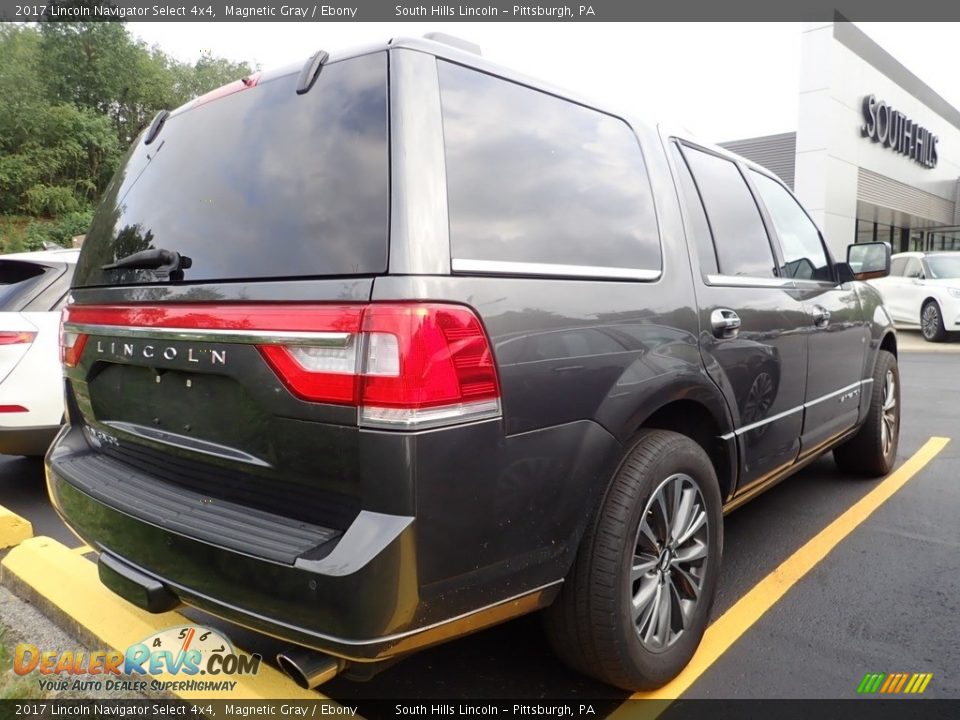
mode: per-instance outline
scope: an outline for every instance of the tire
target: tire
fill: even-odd
[[[576,560],[555,603],[544,612],[544,623],[552,648],[566,664],[601,681],[629,691],[655,688],[675,677],[692,658],[706,627],[720,568],[723,536],[721,499],[715,470],[705,451],[691,439],[674,431],[644,430],[620,466],[582,540]],[[681,522],[668,544],[660,507],[672,507],[674,520],[685,507],[687,522]],[[631,582],[635,559],[644,557],[646,572]],[[635,620],[633,609],[634,594],[647,600]],[[652,613],[652,609],[669,607],[671,615]],[[672,505],[675,491],[680,492],[681,506]],[[650,534],[661,543],[658,555]],[[666,590],[668,603],[657,603]],[[641,516],[647,519],[641,534]]]
[[[921,333],[925,340],[929,342],[943,342],[947,339],[948,335],[943,322],[942,312],[938,303],[934,300],[928,300],[921,309],[920,320]]]
[[[897,360],[894,354],[881,350],[878,354],[874,371],[869,410],[865,422],[856,435],[842,445],[834,449],[834,459],[841,470],[853,474],[874,477],[886,475],[893,468],[898,447],[900,423],[900,379]]]

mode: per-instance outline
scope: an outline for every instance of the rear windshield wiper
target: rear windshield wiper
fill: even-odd
[[[192,264],[191,258],[181,255],[177,252],[164,249],[150,249],[131,254],[116,261],[102,266],[102,270],[135,269],[154,270],[161,273],[173,273],[182,269],[189,269]]]

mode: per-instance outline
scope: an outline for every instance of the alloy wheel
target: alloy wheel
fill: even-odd
[[[882,399],[881,445],[884,456],[888,455],[896,437],[897,423],[897,412],[896,379],[892,370],[888,369],[885,376]]]
[[[923,336],[927,339],[935,337],[939,329],[940,320],[939,316],[939,312],[935,304],[931,302],[923,310],[921,321],[921,328]]]
[[[675,643],[690,625],[701,595],[709,550],[708,520],[705,503],[699,487],[690,475],[679,473],[670,476],[653,491],[641,516],[635,542],[628,588],[632,605],[633,618],[640,641],[649,651],[661,651]]]

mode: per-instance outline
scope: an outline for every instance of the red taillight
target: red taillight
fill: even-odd
[[[26,331],[0,331],[0,345],[29,344],[33,342],[37,334],[36,332]]]
[[[468,307],[435,303],[376,303],[365,305],[322,305],[264,304],[133,306],[70,306],[64,311],[61,338],[64,364],[72,368],[80,359],[89,325],[141,327],[157,331],[182,329],[209,333],[209,339],[255,344],[270,367],[293,395],[306,401],[359,407],[360,423],[369,426],[421,428],[500,416],[499,384],[490,343],[478,317]]]
[[[499,391],[495,365],[485,332],[473,312],[465,307],[434,304],[409,304],[385,305],[373,304],[364,313],[363,330],[367,340],[360,394],[361,420],[368,424],[399,426],[414,426],[467,419],[477,416],[499,415]]]
[[[260,351],[271,367],[293,394],[302,399],[310,401],[352,405],[357,401],[358,374],[356,364],[356,340],[351,336],[348,348],[327,348],[308,346],[265,345],[260,347]]]
[[[83,352],[87,339],[87,335],[64,327],[69,321],[78,322],[72,315],[72,306],[66,306],[61,313],[59,336],[60,354],[60,360],[62,365],[67,368],[76,367]]]
[[[28,412],[28,409],[26,407],[19,405],[0,405],[0,413],[11,413]]]
[[[476,315],[467,307],[421,303],[373,304],[364,307],[361,321],[346,338],[336,338],[310,345],[291,343],[259,346],[269,365],[292,393],[303,400],[359,406],[361,424],[388,427],[422,427],[499,416],[499,390],[495,365],[487,337]],[[347,330],[357,316],[351,316],[348,322],[336,323],[336,329]]]

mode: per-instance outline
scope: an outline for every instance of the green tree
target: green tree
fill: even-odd
[[[173,78],[173,100],[171,109],[221,86],[252,74],[252,68],[245,62],[235,63],[223,58],[216,57],[204,52],[194,65],[174,61],[170,66],[170,71]]]
[[[0,215],[8,215],[12,221],[0,223],[0,248],[15,244],[2,234],[27,223],[21,216],[64,218],[51,233],[60,237],[75,228],[101,196],[115,170],[123,151],[161,109],[174,109],[194,97],[252,73],[249,65],[205,54],[192,64],[173,59],[158,47],[149,47],[134,37],[122,22],[48,21],[36,25],[0,24],[0,157]],[[30,244],[35,244],[45,228],[39,221],[31,225]],[[60,4],[91,5],[91,0],[57,0]]]
[[[18,27],[2,27],[0,31],[0,95],[7,101],[0,105],[0,212],[52,217],[78,210],[96,200],[111,175],[120,151],[120,145],[108,120],[89,109],[60,101],[51,102],[36,81],[42,71],[41,48],[35,31]]]

